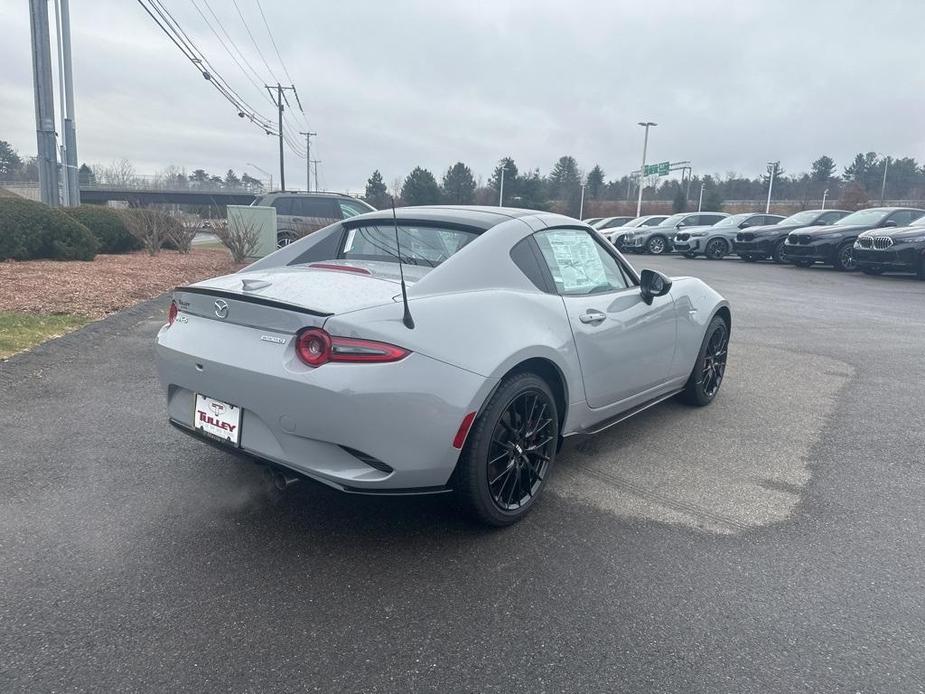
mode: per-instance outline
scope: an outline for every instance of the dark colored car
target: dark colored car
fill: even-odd
[[[853,271],[857,268],[853,253],[855,242],[861,233],[874,229],[910,226],[913,221],[925,214],[925,210],[915,208],[877,207],[857,211],[844,217],[831,225],[806,227],[790,233],[784,247],[784,260],[799,267],[807,267],[817,262],[833,266],[840,271]]]
[[[376,210],[364,201],[346,195],[333,193],[271,192],[258,197],[252,204],[256,206],[273,206],[277,213],[277,247],[281,248],[308,234],[327,226],[337,221]]]
[[[865,232],[858,237],[853,249],[854,258],[858,268],[867,274],[878,275],[884,272],[894,272],[915,273],[920,280],[925,280],[925,215],[916,220],[910,226],[887,229],[878,229]]]
[[[778,263],[784,263],[783,254],[785,242],[789,233],[798,229],[813,226],[825,226],[830,225],[849,214],[847,210],[804,210],[784,219],[778,223],[750,228],[737,234],[734,243],[734,251],[745,261],[752,262],[769,258]]]
[[[701,255],[714,260],[723,258],[732,251],[736,236],[742,229],[773,224],[784,219],[780,216],[761,213],[741,213],[725,217],[710,226],[688,228],[676,234],[672,242],[675,250],[688,259]]]

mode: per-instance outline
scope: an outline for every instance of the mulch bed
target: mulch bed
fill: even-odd
[[[232,272],[243,266],[234,264],[228,252],[223,250],[194,249],[190,254],[181,254],[174,251],[163,251],[154,257],[142,252],[120,255],[98,255],[94,261],[48,261],[0,262],[0,310],[49,314],[74,314],[96,319],[144,300],[153,298],[176,286]]]

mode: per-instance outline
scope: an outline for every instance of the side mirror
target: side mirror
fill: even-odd
[[[883,227],[897,227],[898,225],[896,221],[894,220],[887,220],[883,225]]]
[[[643,299],[647,304],[651,304],[654,298],[666,295],[670,291],[672,284],[671,280],[660,272],[648,269],[643,269],[640,274],[640,292]]]

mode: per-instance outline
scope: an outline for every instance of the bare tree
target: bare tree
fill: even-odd
[[[257,222],[251,219],[246,219],[240,216],[230,216],[227,225],[214,230],[217,237],[230,251],[235,263],[243,263],[248,258],[253,256],[259,244],[260,228]]]
[[[173,244],[180,253],[185,254],[190,252],[193,239],[201,230],[202,223],[199,217],[195,215],[185,215],[173,217],[175,224],[166,231],[166,239]]]
[[[169,239],[172,232],[180,223],[166,213],[150,208],[138,208],[122,211],[123,217],[130,232],[142,243],[145,250],[151,255],[155,255],[159,252],[164,241]]]

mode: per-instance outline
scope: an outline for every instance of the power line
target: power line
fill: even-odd
[[[282,57],[262,7],[260,0],[255,0],[268,35],[275,52],[289,83],[294,85],[294,81],[291,76]],[[308,124],[304,110],[299,99],[297,91],[293,90],[297,101],[304,121],[307,128]]]
[[[232,0],[238,15],[244,26],[246,31],[263,63],[270,74],[274,82],[280,83],[280,81],[273,72],[273,71],[259,47],[239,6],[237,0]]]
[[[193,65],[200,74],[236,108],[240,117],[247,118],[269,134],[274,134],[271,121],[261,115],[232,89],[194,44],[185,34],[167,10],[155,0],[136,0],[161,30]]]

